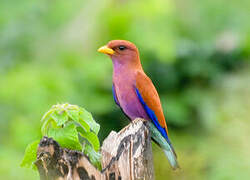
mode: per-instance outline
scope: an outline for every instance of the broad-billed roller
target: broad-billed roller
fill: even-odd
[[[106,45],[98,49],[99,52],[106,54],[112,59],[113,67],[113,87],[112,87],[114,99],[116,103],[128,117],[132,120],[136,118],[142,118],[151,121],[160,133],[158,133],[164,140],[170,148],[161,147],[164,151],[168,159],[170,164],[173,169],[177,169],[179,166],[177,161],[177,157],[168,135],[168,131],[159,96],[151,80],[145,73],[143,69],[140,61],[139,52],[136,46],[132,43],[128,41],[122,40],[112,40]],[[152,139],[160,146],[158,136]]]

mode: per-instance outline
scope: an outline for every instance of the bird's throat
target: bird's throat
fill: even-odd
[[[119,73],[117,74],[123,73],[121,74],[132,72],[136,70],[142,70],[142,67],[139,59],[134,60],[128,59],[121,60],[119,59],[112,58],[113,68],[114,75],[115,74]]]

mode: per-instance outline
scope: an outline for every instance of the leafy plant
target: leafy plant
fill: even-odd
[[[100,169],[101,168],[100,159],[100,152],[99,154],[100,145],[98,137],[98,133],[100,128],[100,124],[96,123],[91,114],[83,108],[76,105],[66,104],[59,104],[54,106],[42,117],[42,124],[41,131],[43,136],[51,137],[59,143],[61,147],[77,150],[81,151],[88,156],[93,165]],[[37,140],[28,145],[26,149],[24,157],[21,164],[22,167],[31,167],[35,168],[33,163],[36,159],[36,154],[39,140]]]

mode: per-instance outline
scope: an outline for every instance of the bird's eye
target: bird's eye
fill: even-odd
[[[118,49],[122,51],[126,49],[126,47],[124,46],[119,46]]]

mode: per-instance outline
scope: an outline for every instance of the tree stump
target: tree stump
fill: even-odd
[[[152,153],[151,140],[150,134],[146,122],[142,119],[137,119],[131,123],[119,132],[112,131],[106,139],[105,139],[101,148],[102,160],[102,171],[97,170],[90,162],[87,156],[85,156],[82,152],[61,148],[59,144],[51,138],[43,137],[40,142],[37,153],[37,159],[35,163],[39,172],[41,180],[48,180],[52,179],[63,180],[143,180],[150,180],[154,179],[154,173]]]

